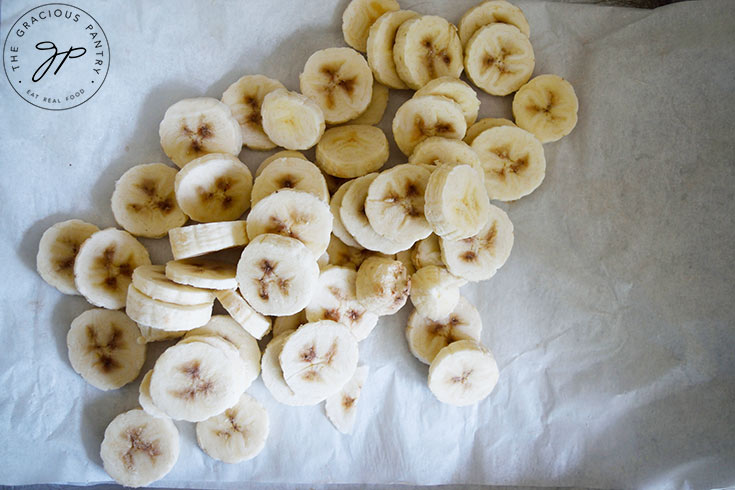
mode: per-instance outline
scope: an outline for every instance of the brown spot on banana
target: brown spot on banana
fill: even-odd
[[[160,449],[156,441],[152,442],[144,441],[142,438],[143,427],[128,428],[124,436],[128,439],[130,445],[129,449],[121,457],[124,465],[127,469],[132,471],[134,468],[134,455],[139,452],[145,454],[150,458],[152,462],[155,462],[156,457],[160,455]]]

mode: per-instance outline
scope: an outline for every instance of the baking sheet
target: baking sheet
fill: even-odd
[[[192,423],[176,423],[182,435],[181,458],[160,486],[220,487],[232,482],[471,483],[506,485],[668,488],[705,488],[735,485],[735,211],[734,104],[735,74],[735,10],[730,0],[682,2],[652,11],[585,5],[518,1],[530,21],[537,73],[556,73],[573,82],[580,100],[579,125],[569,137],[545,146],[548,166],[545,182],[533,195],[504,206],[515,224],[515,245],[509,261],[491,281],[464,287],[462,293],[480,309],[484,323],[482,341],[493,350],[501,370],[500,384],[485,402],[470,408],[455,408],[437,403],[426,386],[427,368],[412,358],[402,336],[408,309],[386,319],[360,347],[361,360],[371,367],[353,436],[342,436],[331,427],[321,407],[295,408],[278,405],[258,380],[249,391],[269,409],[272,430],[264,452],[250,462],[229,466],[210,459],[196,447]],[[56,113],[27,105],[2,79],[0,127],[0,262],[6,270],[0,288],[0,440],[0,484],[108,482],[97,454],[105,426],[115,415],[136,405],[138,382],[115,392],[102,393],[78,378],[68,363],[64,336],[72,319],[89,307],[82,298],[63,296],[41,281],[34,271],[38,240],[48,225],[77,216],[103,227],[115,225],[108,203],[117,177],[134,164],[165,160],[156,130],[166,108],[181,98],[206,94],[217,97],[242,74],[262,72],[297,90],[299,73],[307,57],[317,49],[343,45],[339,23],[347,0],[214,2],[179,1],[139,2],[74,0],[103,26],[110,44],[111,67],[102,90],[83,106]],[[401,2],[403,8],[445,16],[455,23],[474,0]],[[1,37],[21,14],[37,4],[23,0],[2,2]],[[510,117],[510,99],[483,95],[480,116]],[[389,132],[391,115],[409,92],[394,92],[382,128]],[[156,263],[168,259],[166,244],[145,240]],[[240,157],[254,170],[267,153],[245,151]],[[393,146],[391,164],[405,160]],[[149,366],[162,346],[149,348]]]

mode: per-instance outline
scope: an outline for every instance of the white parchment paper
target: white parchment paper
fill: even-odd
[[[668,488],[703,488],[735,485],[735,97],[735,9],[731,0],[682,2],[652,11],[584,5],[518,1],[530,21],[537,73],[556,73],[573,82],[580,100],[579,124],[569,137],[545,146],[548,168],[544,184],[532,195],[505,206],[515,226],[515,245],[509,261],[491,281],[464,287],[463,294],[481,310],[484,326],[482,341],[494,351],[501,370],[500,382],[489,399],[474,407],[456,408],[437,403],[426,386],[427,369],[410,355],[402,334],[408,311],[383,319],[373,335],[360,345],[362,362],[371,366],[354,435],[345,437],[332,428],[321,407],[293,408],[277,404],[258,380],[249,391],[269,409],[272,430],[265,451],[252,461],[236,465],[219,464],[197,449],[192,424],[177,423],[182,435],[180,460],[161,485],[216,487],[228,482],[469,483],[512,485]],[[166,160],[159,146],[157,127],[166,108],[181,98],[202,95],[217,97],[243,73],[264,73],[298,90],[298,75],[308,56],[317,49],[343,45],[340,27],[346,0],[254,0],[238,2],[73,0],[97,19],[108,36],[112,60],[106,82],[95,98],[75,109],[55,113],[30,106],[0,80],[0,301],[0,484],[107,482],[98,453],[104,429],[115,415],[136,405],[138,382],[106,394],[86,384],[69,366],[64,336],[72,319],[89,307],[81,297],[61,296],[35,274],[35,256],[42,231],[57,221],[78,217],[105,227],[114,225],[109,203],[115,180],[134,164]],[[401,2],[402,7],[445,16],[455,23],[475,0]],[[1,37],[22,13],[42,2],[2,1]],[[510,117],[510,99],[483,95],[480,116]],[[394,91],[382,127],[389,133],[392,114],[410,93]],[[144,240],[156,262],[167,260],[167,244]],[[267,153],[245,152],[240,157],[254,170]],[[149,346],[149,366],[162,346]],[[393,146],[391,163],[406,161]]]

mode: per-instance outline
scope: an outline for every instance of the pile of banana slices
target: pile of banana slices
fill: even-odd
[[[428,387],[440,402],[461,406],[478,403],[491,393],[500,375],[493,354],[480,344],[482,321],[477,309],[459,294],[463,284],[490,279],[509,257],[514,240],[512,221],[490,201],[514,201],[532,192],[543,182],[546,165],[543,143],[556,141],[574,129],[578,104],[572,85],[554,74],[531,77],[535,62],[524,12],[504,0],[488,0],[467,11],[456,28],[443,18],[400,9],[396,0],[353,0],[344,12],[342,29],[348,46],[317,51],[305,62],[298,93],[263,75],[245,75],[227,89],[220,100],[204,97],[181,100],[167,110],[159,128],[161,147],[178,169],[160,162],[133,166],[118,179],[111,201],[114,218],[123,229],[103,229],[76,219],[56,224],[43,233],[36,261],[41,277],[64,294],[80,294],[95,307],[74,318],[67,336],[70,365],[90,384],[102,390],[116,389],[139,378],[148,342],[180,339],[162,353],[140,384],[139,408],[117,416],[108,427],[100,450],[105,469],[118,483],[136,488],[166,476],[178,458],[179,434],[172,420],[195,421],[198,445],[211,457],[231,464],[253,458],[263,449],[269,432],[269,414],[246,390],[259,375],[276,401],[296,407],[325,403],[325,413],[339,431],[350,433],[369,368],[359,364],[358,343],[369,336],[382,316],[394,314],[410,300],[413,306],[405,331],[409,349],[419,361],[428,365]],[[415,89],[414,96],[398,108],[392,122],[393,140],[409,162],[381,170],[389,158],[389,139],[377,125],[387,106],[389,89]],[[478,118],[480,103],[474,88],[459,78],[464,70],[474,86],[499,97],[513,93],[513,119]],[[155,266],[137,237],[160,238],[167,235],[174,260]],[[244,146],[254,150],[285,149],[262,161],[254,176],[238,156]],[[229,249],[241,252],[237,263],[217,252]],[[216,299],[228,314],[212,316]],[[315,147],[315,163],[300,152]]]

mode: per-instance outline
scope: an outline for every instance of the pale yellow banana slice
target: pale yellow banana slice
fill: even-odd
[[[163,411],[156,407],[150,395],[150,381],[153,371],[151,368],[144,376],[141,381],[139,388],[139,393],[138,402],[142,409],[148,414],[154,417],[161,418],[169,418]]]
[[[212,291],[176,283],[167,278],[165,274],[165,266],[161,265],[144,265],[135,269],[132,276],[132,285],[140,292],[152,298],[160,301],[182,305],[200,305],[206,303],[210,303],[214,301],[214,295]]]
[[[417,242],[411,249],[411,260],[414,266],[417,270],[431,265],[435,266],[444,267],[441,257],[441,251],[438,236],[433,233],[426,238]]]
[[[253,337],[260,340],[270,331],[272,322],[270,318],[260,314],[252,308],[237,290],[233,289],[217,291],[216,296],[219,302],[236,322]]]
[[[330,203],[330,210],[333,216],[333,223],[332,232],[334,236],[346,246],[356,248],[362,248],[348,232],[342,223],[340,212],[341,205],[345,194],[351,184],[351,180],[340,186],[332,196]],[[329,246],[326,252],[329,253]]]
[[[487,220],[487,214],[490,206],[487,192],[483,185],[481,173],[469,165],[461,164],[443,164],[431,174],[426,188],[425,199],[425,215],[433,230],[438,236],[454,239],[466,238],[475,234],[483,227]]]
[[[201,304],[191,305],[184,305],[157,300],[140,292],[135,286],[130,284],[127,296],[126,312],[129,317],[140,324],[167,331],[176,331],[189,330],[206,324],[212,315],[213,301]]]
[[[474,150],[467,144],[461,140],[438,137],[431,137],[424,140],[415,147],[409,159],[409,163],[421,166],[431,171],[443,163],[448,163],[467,164],[472,166],[483,176],[483,169],[478,156]]]
[[[209,153],[223,153],[237,156],[242,148],[242,134],[239,123],[233,116],[229,106],[213,98],[207,97],[200,97],[181,100],[173,105],[167,110],[159,127],[159,134],[162,148],[168,157],[179,167],[183,167],[190,161]]]
[[[377,18],[370,28],[367,40],[367,59],[376,80],[393,89],[407,89],[408,87],[399,76],[395,65],[393,49],[398,29],[405,21],[418,17],[418,13],[408,10],[388,11]]]
[[[387,137],[379,127],[365,125],[346,125],[328,129],[318,144],[316,150],[316,160],[320,168],[327,174],[342,178],[352,178],[359,177],[380,169],[389,158],[389,147]]]
[[[571,132],[577,124],[578,100],[572,85],[561,77],[554,75],[541,75],[534,78],[527,83],[515,94],[512,105],[514,118],[518,126],[532,133],[543,143],[557,141]]]
[[[262,125],[267,136],[276,144],[289,150],[304,150],[312,147],[320,140],[325,128],[325,121],[324,114],[318,104],[304,95],[282,89],[278,89],[266,94],[261,107]]]
[[[445,267],[430,265],[416,271],[411,278],[411,289],[410,298],[418,314],[431,319],[440,319],[449,315],[455,308],[460,300],[460,293],[459,288],[467,282],[449,273]]]
[[[460,79],[450,76],[444,76],[430,81],[415,93],[413,97],[420,97],[426,95],[435,95],[447,97],[455,102],[460,106],[466,121],[468,127],[474,123],[478,116],[480,105],[480,101],[474,89],[469,85]]]
[[[426,15],[404,21],[398,29],[393,48],[394,59],[398,75],[411,89],[418,90],[432,80],[444,76],[459,78],[463,70],[462,55],[462,47],[456,27],[443,18],[436,16],[430,16]]]
[[[122,312],[102,309],[92,309],[84,312],[73,320],[67,336],[67,344],[69,359],[73,368],[87,382],[99,389],[105,391],[122,387],[136,379],[145,360],[146,345],[137,344],[137,338],[140,333],[136,324]]]
[[[221,154],[209,154],[192,161],[176,175],[175,184],[176,200],[183,211],[195,221],[204,222],[227,221],[238,219],[250,207],[250,196],[253,185],[253,180],[249,168],[235,157],[231,155]]]
[[[123,413],[114,418],[106,428],[100,450],[100,455],[105,471],[118,483],[127,487],[140,487],[145,486],[166,476],[175,465],[179,455],[179,433],[171,419],[155,417],[140,409],[135,409]]]
[[[379,174],[370,185],[364,206],[366,215],[371,227],[379,234],[393,241],[408,241],[415,242],[428,236],[433,231],[424,214],[424,195],[430,175],[429,171],[417,165],[403,164],[394,167]]]
[[[399,10],[400,6],[396,0],[352,0],[348,5],[343,13],[342,20],[342,30],[346,44],[359,51],[365,52],[366,49],[369,31],[373,23],[386,12]]]
[[[398,252],[395,256],[396,260],[400,261],[406,268],[407,272],[409,276],[413,275],[416,271],[411,258],[412,254],[412,249],[402,251]]]
[[[295,330],[302,325],[308,322],[306,315],[306,311],[304,310],[292,315],[276,317],[273,322],[272,336],[275,338],[285,333]]]
[[[204,255],[209,253],[234,247],[246,245],[248,241],[246,226],[246,221],[225,221],[186,226],[172,229],[168,233],[172,254],[176,260]]]
[[[369,371],[368,367],[363,365],[357,367],[353,376],[337,393],[329,397],[325,401],[325,412],[328,418],[337,429],[344,434],[351,434],[355,423],[357,411],[357,403],[360,397],[361,392]]]
[[[254,207],[261,199],[281,189],[290,189],[312,193],[325,202],[329,202],[329,193],[325,179],[318,167],[306,159],[293,157],[284,157],[272,161],[260,174],[255,181],[251,198],[251,203]]]
[[[467,10],[461,19],[458,25],[458,30],[462,45],[466,47],[468,41],[477,30],[486,25],[497,23],[502,23],[512,25],[519,29],[526,37],[530,37],[530,27],[521,9],[518,7],[504,0],[488,0]]]
[[[398,147],[406,155],[410,155],[418,144],[429,137],[436,136],[460,140],[464,137],[467,125],[460,106],[452,100],[445,97],[432,95],[412,98],[400,106],[395,115],[392,124],[393,136]]]
[[[369,311],[377,315],[391,315],[399,311],[405,304],[408,298],[411,285],[410,277],[404,264],[397,260],[379,257],[369,257],[361,264],[356,275],[356,292],[357,300]]]
[[[284,150],[278,152],[263,160],[256,170],[255,174],[255,178],[259,177],[262,172],[269,164],[278,159],[287,157],[292,158],[299,158],[305,160],[309,160],[301,152],[292,150]]]
[[[177,204],[174,187],[177,170],[162,163],[152,163],[135,166],[126,171],[116,183],[111,202],[113,214],[118,224],[133,235],[156,238],[162,237],[171,229],[182,225],[187,221],[187,217]]]
[[[254,150],[269,150],[276,146],[265,133],[262,126],[261,107],[265,95],[276,89],[285,89],[284,85],[279,81],[260,75],[246,75],[228,87],[222,97],[222,102],[229,106],[233,116],[239,124],[241,129],[243,145]]]
[[[77,219],[73,219],[54,224],[44,232],[39,243],[39,247],[36,259],[36,265],[39,275],[49,284],[64,294],[75,295],[80,294],[74,282],[74,266],[77,254],[84,241],[100,230],[97,226]]]
[[[389,90],[386,86],[374,81],[373,83],[371,99],[366,109],[357,117],[350,121],[350,124],[371,125],[376,125],[380,123],[386,110],[389,98]]]
[[[454,240],[440,239],[440,243],[443,261],[452,274],[470,281],[481,281],[491,278],[496,272],[507,260],[510,254],[514,242],[513,225],[506,213],[499,208],[491,205],[488,214],[487,222],[477,235],[461,240]]]
[[[479,88],[492,95],[503,96],[516,91],[529,80],[535,65],[535,58],[532,46],[527,36],[512,25],[500,23],[496,23],[479,28],[468,41],[465,48],[464,59],[465,69],[470,80]]]
[[[315,405],[323,401],[326,397],[307,392],[302,394],[296,394],[285,382],[280,364],[279,357],[283,349],[284,343],[294,331],[286,331],[283,333],[274,337],[268,344],[263,354],[261,362],[261,370],[263,383],[276,401],[283,404],[291,406],[306,406]]]
[[[516,126],[516,124],[509,120],[504,118],[484,118],[479,120],[469,127],[464,138],[464,142],[470,145],[479,134],[488,129],[500,126]]]
[[[166,277],[176,283],[190,285],[198,288],[219,290],[232,289],[237,288],[237,282],[235,276],[236,266],[222,261],[196,257],[194,258],[184,259],[166,262],[165,271]]]
[[[125,306],[128,287],[132,280],[133,271],[139,266],[151,264],[148,252],[145,247],[127,232],[113,228],[109,228],[94,233],[86,240],[82,244],[74,262],[74,272],[75,284],[79,292],[93,305],[110,309],[119,309]]]
[[[330,240],[330,244],[327,250],[329,257],[329,264],[344,267],[348,267],[357,270],[362,262],[367,258],[375,255],[389,257],[374,251],[367,250],[359,246],[355,247],[349,246],[343,243],[340,239],[333,235]]]
[[[432,362],[429,370],[428,383],[430,389],[440,402],[458,406],[465,406],[478,403],[487,397],[496,386],[499,376],[498,366],[491,352],[472,340],[458,340],[441,349]]]
[[[182,337],[186,334],[187,330],[172,331],[168,331],[148,326],[138,323],[138,327],[140,331],[140,335],[137,339],[138,344],[143,344],[175,339]]]
[[[504,201],[513,201],[531,193],[542,183],[545,175],[546,164],[543,146],[539,140],[532,134],[520,128],[509,126],[502,126],[486,130],[476,137],[471,145],[478,155],[485,173],[484,182],[489,198]]]

